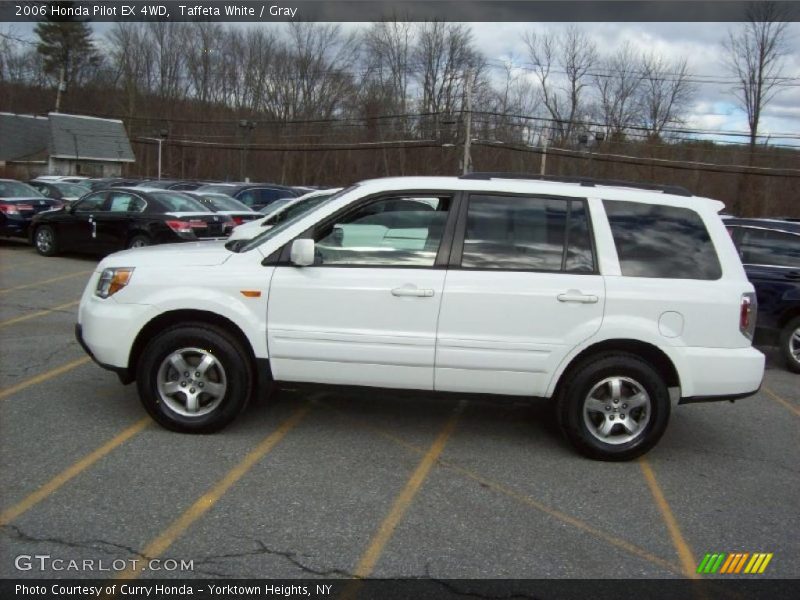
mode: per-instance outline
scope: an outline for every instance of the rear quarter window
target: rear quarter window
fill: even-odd
[[[655,278],[711,280],[720,279],[722,272],[718,257],[710,236],[701,217],[693,210],[686,208],[621,201],[604,200],[603,204],[608,217],[623,276]]]

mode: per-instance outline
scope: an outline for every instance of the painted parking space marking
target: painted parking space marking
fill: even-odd
[[[101,459],[139,433],[152,422],[149,417],[145,417],[125,429],[110,440],[71,465],[18,503],[0,513],[0,526],[4,526],[17,518],[51,495],[68,482],[89,468]]]
[[[142,550],[141,555],[149,559],[158,558],[201,517],[217,504],[227,491],[256,465],[263,458],[292,430],[306,417],[310,410],[311,406],[305,406],[298,409],[275,430],[266,437],[220,480],[198,499],[160,534],[155,538]],[[134,579],[140,577],[143,572],[130,568],[116,574],[113,579]]]
[[[89,274],[93,272],[92,270],[83,270],[76,272],[70,273],[52,278],[2,289],[0,289],[0,294],[3,294],[18,290],[25,289],[56,282]]]
[[[35,311],[13,318],[2,321],[0,321],[0,327],[4,327],[22,322],[64,310],[75,306],[79,304],[80,300],[76,300],[70,302],[49,308]]]
[[[656,504],[662,516],[681,563],[684,576],[691,578],[698,578],[698,574],[695,568],[697,562],[681,531],[676,519],[648,461],[642,457],[639,461],[642,472]]]
[[[796,416],[800,416],[800,407],[794,405],[774,392],[768,387],[765,384],[762,389],[774,400],[786,408]]]
[[[25,380],[9,387],[0,390],[0,401],[30,387],[59,376],[76,368],[86,364],[91,361],[90,357],[86,356],[70,362]]]

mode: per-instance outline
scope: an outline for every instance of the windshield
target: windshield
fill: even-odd
[[[44,197],[44,195],[30,185],[21,182],[15,181],[2,180],[0,183],[0,197],[6,198],[23,197],[36,197],[34,198]]]
[[[250,240],[235,240],[230,244],[236,244],[237,241],[242,243],[235,246],[229,246],[229,249],[239,252],[245,252],[257,247],[292,226],[307,215],[309,211],[304,211],[268,229]],[[355,189],[357,186],[354,185],[326,198],[326,202],[331,201]]]
[[[65,182],[60,182],[52,184],[65,196],[70,197],[79,197],[83,195],[87,192],[87,188],[77,184]]]
[[[201,202],[185,194],[178,192],[154,192],[150,195],[164,206],[171,212],[209,212],[208,208],[204,206]]]
[[[203,193],[198,195],[201,201],[206,204],[219,211],[232,211],[253,212],[250,208],[237,200],[227,195],[214,193],[208,194]]]

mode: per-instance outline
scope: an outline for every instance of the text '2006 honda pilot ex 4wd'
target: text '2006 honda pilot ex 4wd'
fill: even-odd
[[[643,454],[659,440],[668,422],[672,402],[731,400],[755,394],[762,380],[765,357],[751,346],[756,314],[755,297],[733,243],[717,213],[723,205],[676,188],[584,180],[541,180],[494,174],[475,174],[463,177],[404,177],[366,181],[341,191],[317,209],[281,223],[250,240],[204,242],[121,251],[104,259],[92,276],[80,302],[77,339],[99,364],[117,372],[124,384],[135,380],[145,409],[162,426],[184,432],[213,432],[230,423],[260,390],[285,382],[553,398],[563,433],[582,454],[601,459],[626,460]]]

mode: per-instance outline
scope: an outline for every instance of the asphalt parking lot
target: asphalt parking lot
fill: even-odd
[[[0,577],[111,577],[114,573],[16,569],[15,556],[45,554],[69,560],[166,559],[193,561],[193,569],[136,572],[141,577],[253,577],[614,578],[675,578],[692,576],[706,552],[766,552],[774,555],[763,577],[800,577],[800,377],[787,372],[768,349],[768,370],[760,394],[739,402],[690,405],[675,409],[664,439],[642,460],[620,464],[595,462],[579,457],[561,438],[546,407],[540,404],[397,397],[381,392],[359,394],[282,392],[272,403],[257,402],[225,432],[209,436],[178,435],[159,428],[146,417],[133,386],[124,386],[88,359],[72,336],[78,298],[97,259],[77,256],[42,258],[24,244],[0,243]]]

